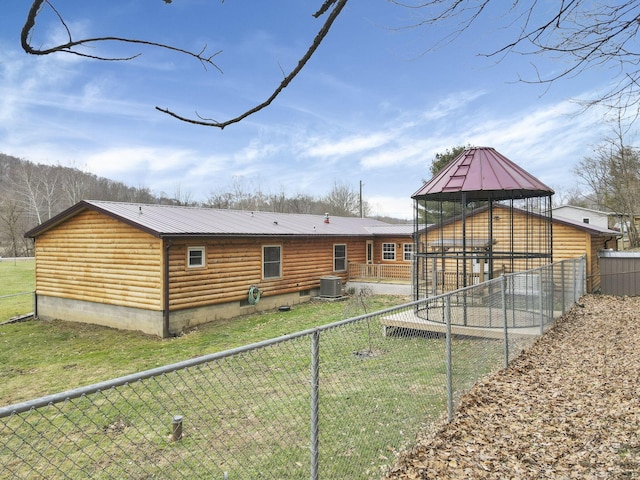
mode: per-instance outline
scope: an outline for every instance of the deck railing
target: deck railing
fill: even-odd
[[[377,280],[401,280],[409,282],[411,281],[411,265],[407,264],[373,264],[349,263],[349,279],[354,280],[354,279]]]

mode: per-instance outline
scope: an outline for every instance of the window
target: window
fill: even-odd
[[[346,271],[346,244],[335,244],[334,247],[334,271]]]
[[[263,278],[279,278],[281,275],[281,246],[263,246]]]
[[[383,243],[382,246],[382,259],[385,260],[395,260],[396,258],[396,247],[395,243]]]
[[[403,260],[408,262],[411,261],[412,257],[413,249],[413,243],[405,243],[403,246]]]
[[[189,268],[201,267],[205,267],[205,247],[188,247],[188,260],[187,264]]]

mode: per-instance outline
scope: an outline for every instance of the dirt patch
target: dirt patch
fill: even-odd
[[[640,479],[640,297],[585,296],[581,305],[574,308],[508,368],[479,383],[461,399],[460,407],[453,421],[421,434],[412,450],[401,454],[385,479],[538,479],[543,478],[566,479]]]

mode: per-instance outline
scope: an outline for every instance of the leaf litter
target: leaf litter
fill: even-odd
[[[526,351],[510,363],[509,367],[483,379],[461,398],[458,410],[452,422],[438,424],[419,434],[413,447],[400,453],[384,478],[388,480],[413,479],[640,479],[640,297],[622,297],[587,295]]]

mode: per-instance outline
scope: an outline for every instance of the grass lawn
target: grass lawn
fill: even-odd
[[[32,294],[35,289],[35,262],[33,259],[25,260],[9,260],[5,259],[0,261],[0,323],[15,316],[31,312],[33,311],[33,296]]]
[[[272,311],[231,319],[221,320],[198,327],[176,338],[162,339],[137,332],[123,331],[92,325],[60,321],[49,322],[36,320],[0,326],[0,406],[16,403],[199,356],[229,349],[299,331],[358,315],[375,311],[406,302],[406,297],[376,295],[368,298],[364,306],[353,301],[339,302],[325,302],[313,301],[295,306],[288,312]]]

